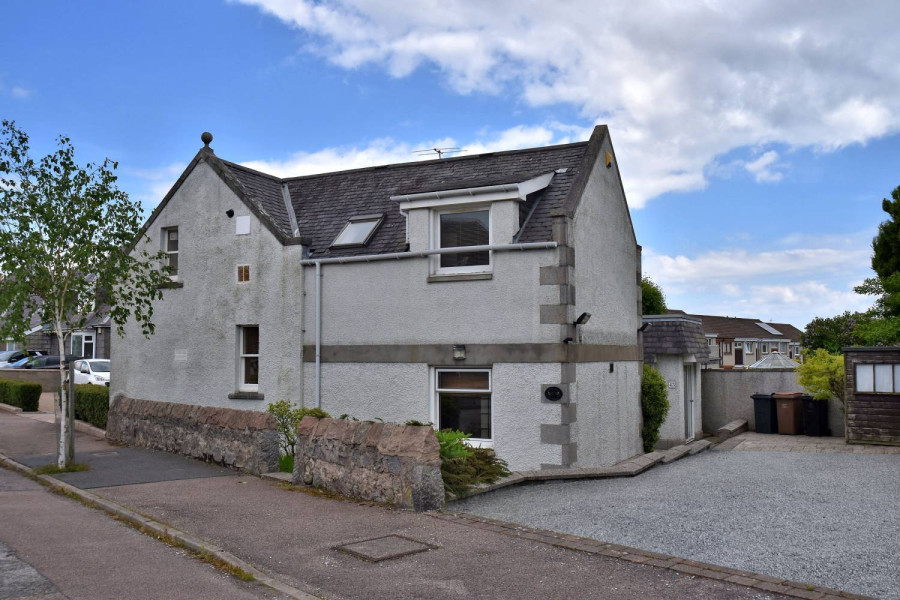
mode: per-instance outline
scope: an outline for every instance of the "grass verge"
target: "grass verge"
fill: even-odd
[[[60,468],[55,464],[42,465],[33,469],[36,475],[53,475],[66,473],[90,471],[90,466],[85,463],[73,462],[64,468]]]

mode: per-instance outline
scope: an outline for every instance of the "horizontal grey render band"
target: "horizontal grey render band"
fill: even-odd
[[[545,363],[578,362],[637,361],[642,360],[639,346],[548,343],[512,343],[508,344],[466,344],[466,359],[454,361],[452,344],[378,345],[322,345],[321,350],[321,361],[335,363],[412,363],[474,365],[488,365],[496,363]],[[315,362],[315,346],[308,345],[303,348],[304,362]]]

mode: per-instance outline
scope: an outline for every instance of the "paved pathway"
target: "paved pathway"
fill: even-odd
[[[729,449],[744,451],[774,451],[863,454],[869,455],[886,454],[900,455],[900,446],[847,444],[843,438],[835,437],[815,437],[773,434],[761,434],[753,432],[745,432],[728,440],[719,446],[718,450]]]
[[[19,474],[0,468],[0,599],[69,600],[122,600],[152,600],[194,598],[229,598],[240,599],[279,598],[272,591],[257,584],[241,582],[210,565],[189,556],[183,550],[168,546],[112,519],[100,512],[58,495]]]
[[[515,600],[581,598],[627,599],[660,598],[737,599],[782,598],[740,585],[560,547],[525,536],[509,536],[461,521],[390,509],[372,504],[330,499],[316,493],[305,493],[254,477],[239,475],[153,482],[91,489],[95,493],[192,534],[210,541],[294,587],[329,599],[414,598],[507,598]],[[338,549],[342,545],[387,536],[402,536],[437,548],[380,562],[367,562]],[[20,454],[15,446],[42,447],[39,441],[53,434],[46,423],[0,413],[0,453]],[[92,575],[97,581],[120,576],[117,570],[102,570],[103,576]],[[57,580],[39,565],[28,560],[53,581]],[[94,452],[102,449],[103,442],[95,441]],[[106,518],[95,510],[96,518]]]

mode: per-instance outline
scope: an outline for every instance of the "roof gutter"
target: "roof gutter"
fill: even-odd
[[[321,358],[323,311],[322,291],[323,285],[323,271],[322,266],[326,264],[342,264],[406,259],[427,257],[435,255],[454,254],[488,251],[495,252],[552,249],[559,245],[555,242],[536,242],[532,243],[486,245],[457,247],[414,252],[407,252],[301,260],[301,266],[315,266],[315,321],[316,325],[315,342],[315,368],[314,399],[316,408],[321,408]]]

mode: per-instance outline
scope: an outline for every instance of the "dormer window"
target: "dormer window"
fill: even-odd
[[[334,247],[366,246],[383,219],[383,214],[376,214],[374,215],[363,215],[351,217],[348,222],[330,246]]]
[[[476,209],[467,208],[436,212],[436,247],[442,249],[457,248],[471,246],[486,246],[491,244],[490,225],[490,208]],[[439,254],[439,272],[482,272],[490,270],[491,260],[491,251],[484,251]]]

